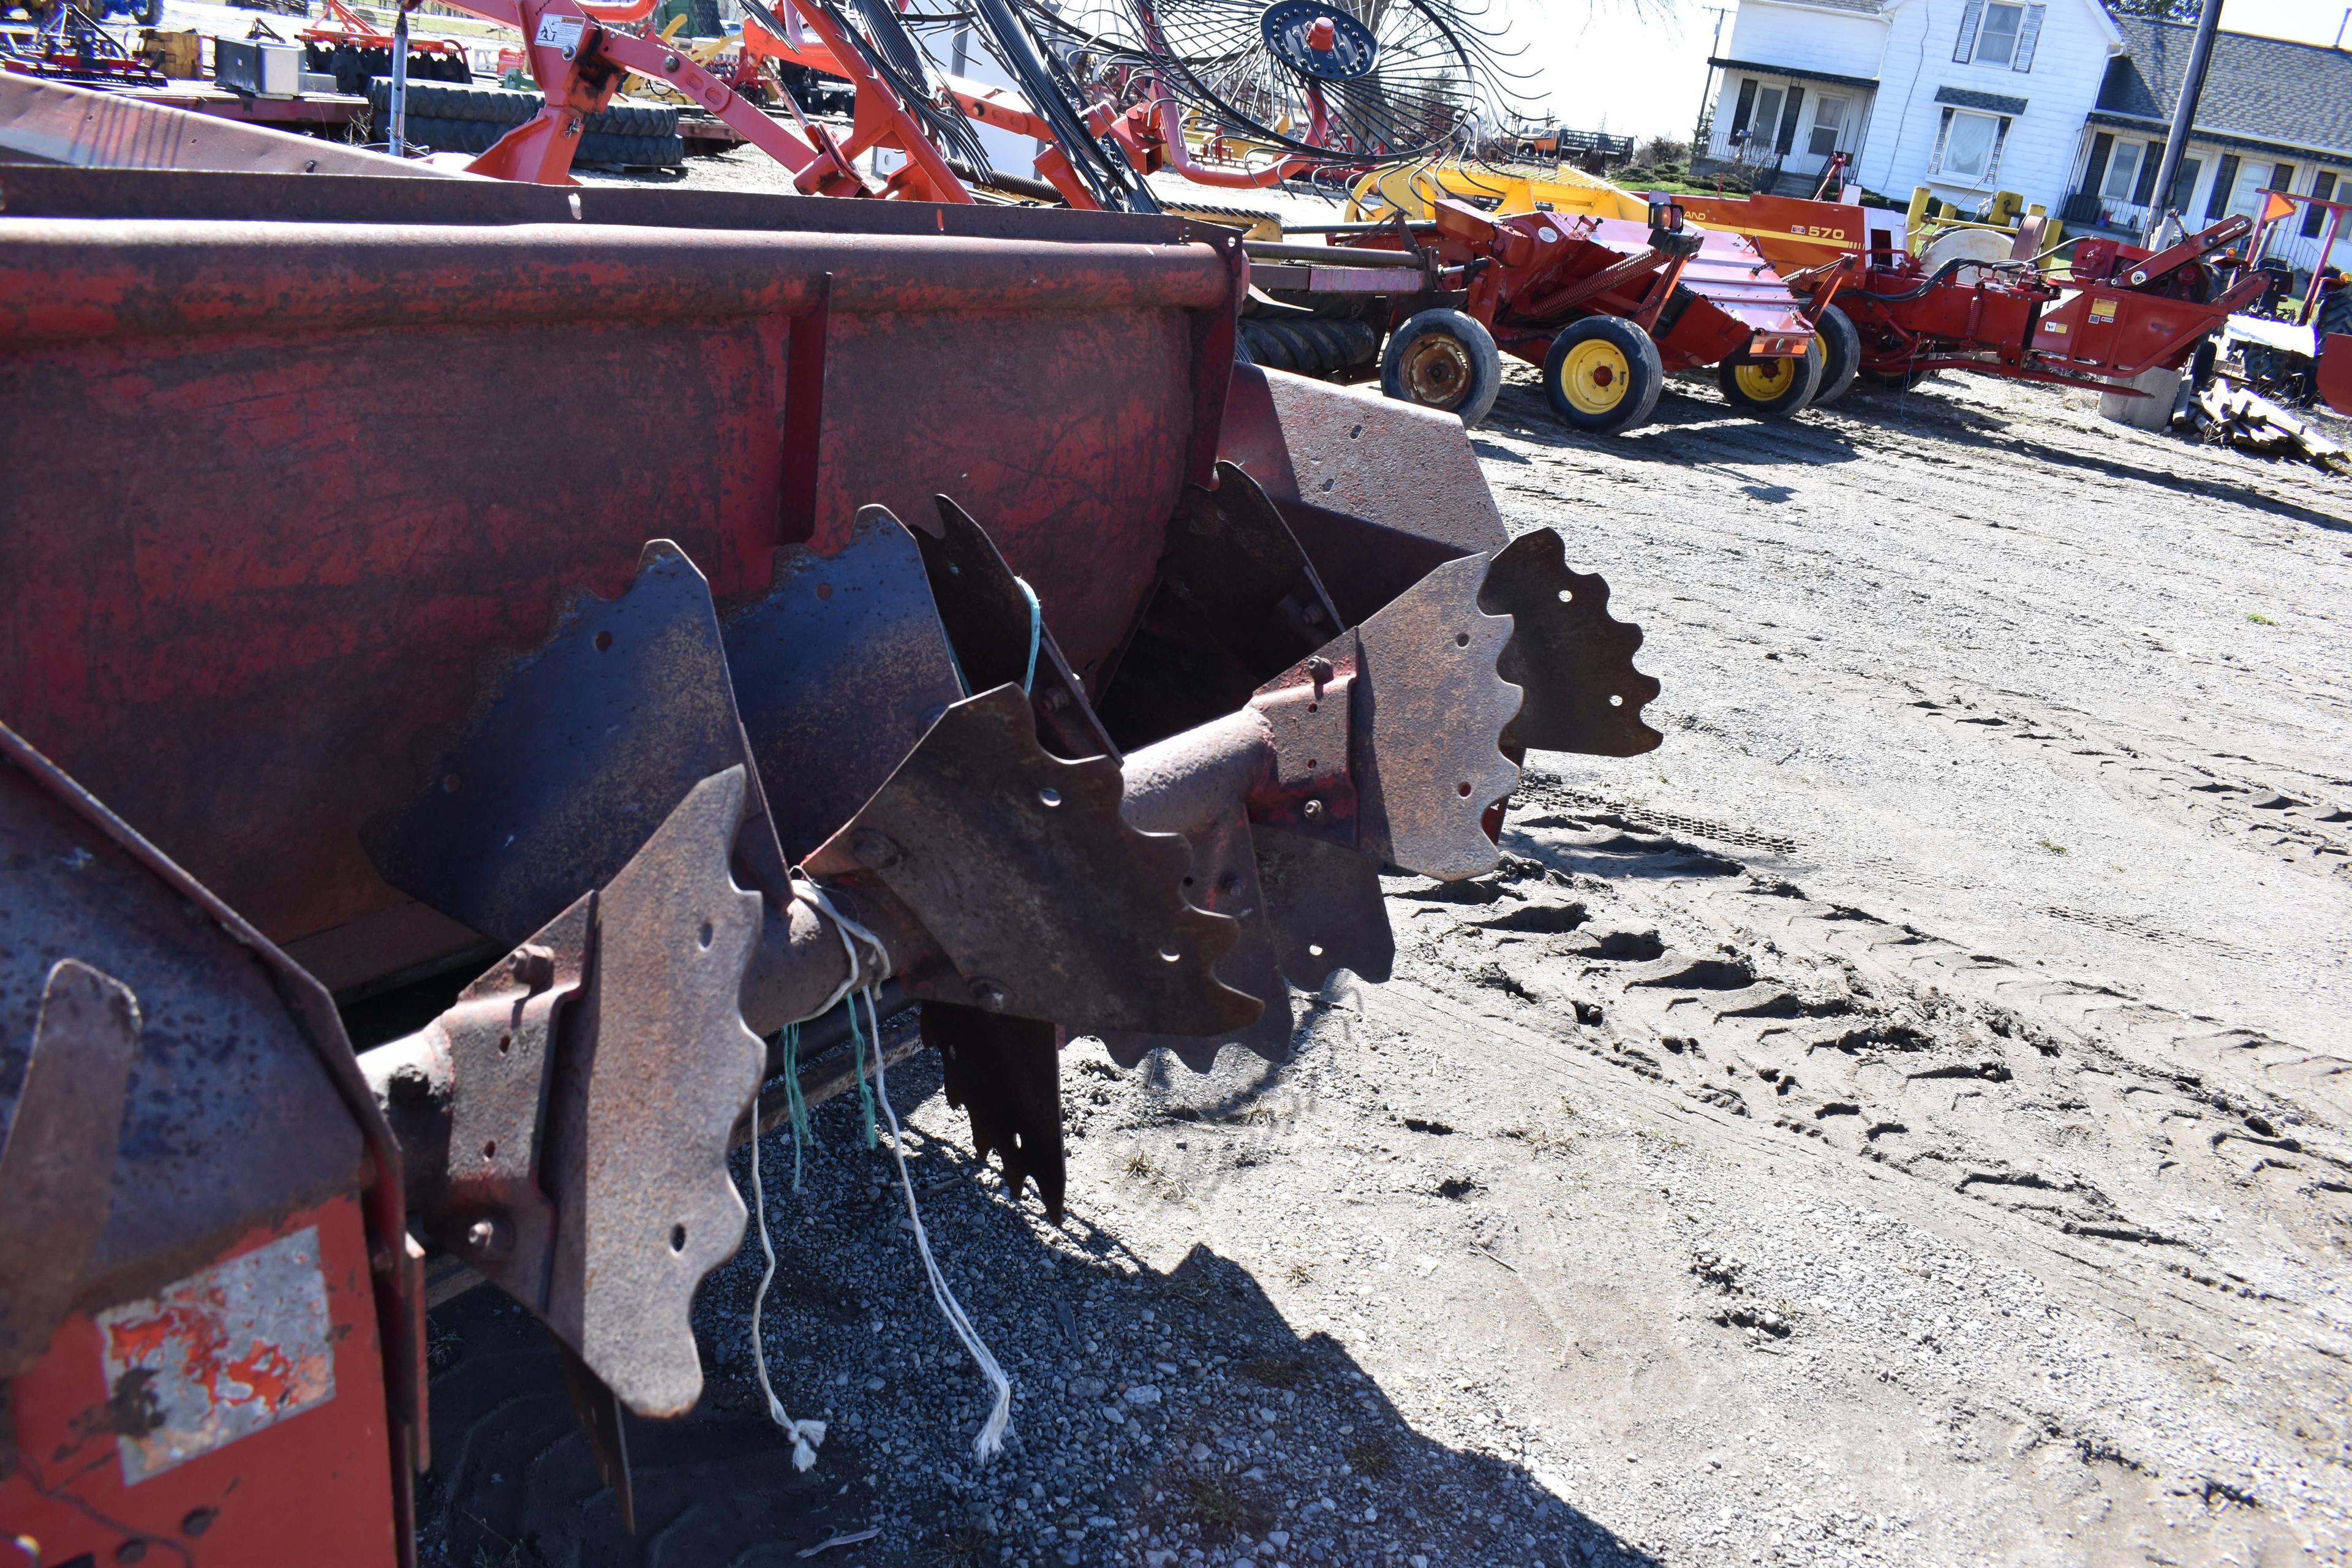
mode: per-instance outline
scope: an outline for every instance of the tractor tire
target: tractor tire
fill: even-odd
[[[1569,427],[1595,436],[1615,436],[1637,427],[1651,419],[1664,380],[1661,358],[1653,338],[1637,324],[1615,317],[1590,316],[1570,323],[1554,341],[1543,366],[1544,394],[1556,416]]]
[[[1475,319],[1460,311],[1443,308],[1425,310],[1412,317],[1392,332],[1382,358],[1381,381],[1384,394],[1392,398],[1458,415],[1465,427],[1474,427],[1486,419],[1499,394],[1502,377],[1499,353],[1491,333]]]
[[[1292,371],[1297,369],[1297,362],[1291,345],[1276,334],[1272,321],[1251,318],[1241,321],[1238,339],[1246,348],[1251,362],[1267,369]]]
[[[509,129],[478,121],[422,116],[413,112],[407,116],[404,138],[411,146],[439,152],[478,154],[488,151]],[[389,140],[390,131],[388,116],[379,122],[379,140]]]
[[[1820,384],[1810,405],[1817,407],[1832,404],[1850,389],[1859,373],[1861,353],[1860,337],[1850,318],[1833,303],[1823,310],[1816,327],[1824,353],[1824,363]]]
[[[530,121],[545,103],[543,96],[536,91],[514,91],[497,88],[461,86],[411,79],[408,89],[408,112],[412,118],[471,121],[506,128]],[[379,76],[369,81],[365,91],[380,118],[389,102],[390,78]]]
[[[677,167],[685,163],[684,142],[679,136],[642,136],[584,132],[573,160],[574,163],[629,167]]]
[[[1822,382],[1825,356],[1818,338],[1801,357],[1751,358],[1744,350],[1725,359],[1718,367],[1718,380],[1727,399],[1737,411],[1759,420],[1786,420],[1803,411]]]
[[[145,27],[152,28],[160,26],[163,13],[163,0],[142,0],[136,13],[137,20]]]
[[[606,135],[644,138],[677,138],[679,110],[674,106],[643,103],[615,103],[585,120],[583,133],[589,136]]]

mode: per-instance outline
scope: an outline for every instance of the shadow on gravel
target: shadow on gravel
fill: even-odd
[[[491,1289],[478,1289],[434,1313],[431,1331],[433,1471],[421,1483],[421,1561],[452,1568],[787,1565],[831,1537],[879,1533],[821,1553],[824,1567],[1229,1564],[1401,1568],[1417,1553],[1433,1566],[1654,1564],[1506,1459],[1454,1448],[1418,1433],[1334,1340],[1296,1331],[1246,1268],[1198,1244],[1163,1275],[1087,1220],[1078,1191],[1058,1249],[1046,1247],[1034,1203],[1015,1211],[966,1152],[909,1131],[909,1162],[932,1241],[957,1294],[1016,1384],[1008,1449],[984,1469],[971,1456],[984,1388],[929,1302],[885,1157],[861,1148],[854,1102],[821,1109],[805,1193],[790,1192],[791,1148],[781,1134],[762,1142],[779,1264],[765,1337],[772,1376],[791,1414],[831,1422],[815,1468],[795,1474],[754,1382],[745,1328],[758,1273],[758,1241],[706,1283],[696,1310],[707,1385],[698,1408],[675,1423],[626,1419],[638,1530],[624,1533],[613,1495],[600,1485],[543,1329]],[[924,1055],[896,1069],[896,1103],[912,1107],[938,1090],[936,1064]],[[1075,1074],[1071,1097],[1083,1104],[1093,1085]]]
[[[1669,389],[1661,395],[1652,423],[1622,437],[1589,437],[1565,427],[1554,418],[1538,391],[1507,385],[1484,426],[1519,439],[1566,450],[1589,447],[1633,461],[1687,465],[1725,455],[1719,452],[1695,453],[1682,437],[1697,437],[1731,447],[1737,461],[1767,465],[1794,463],[1811,467],[1851,462],[1863,455],[1842,431],[1819,424],[1757,420],[1737,412],[1719,399]],[[1525,465],[1532,460],[1491,441],[1473,441],[1482,458]],[[1762,500],[1785,500],[1790,496],[1783,487],[1759,485],[1749,491]]]

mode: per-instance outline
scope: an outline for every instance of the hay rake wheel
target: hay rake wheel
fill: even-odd
[[[1428,0],[1136,0],[1138,27],[1177,97],[1235,132],[1297,152],[1396,158],[1418,156],[1446,145],[1478,115],[1485,41]]]

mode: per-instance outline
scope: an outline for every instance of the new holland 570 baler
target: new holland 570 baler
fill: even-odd
[[[426,1462],[421,1261],[428,1249],[465,1261],[547,1322],[592,1428],[686,1410],[701,1390],[688,1302],[745,1228],[725,1163],[789,1026],[886,979],[916,1004],[980,1147],[1060,1206],[1059,1044],[1099,1032],[1124,1060],[1163,1043],[1201,1066],[1227,1040],[1283,1056],[1295,987],[1390,966],[1381,869],[1474,875],[1528,747],[1627,756],[1652,747],[1637,643],[1552,531],[1507,537],[1455,419],[1233,363],[1246,266],[1235,236],[1171,218],[419,178],[0,168],[0,1519],[44,1561],[392,1563],[409,1557],[412,1479]],[[248,167],[324,150],[284,138],[240,144]]]

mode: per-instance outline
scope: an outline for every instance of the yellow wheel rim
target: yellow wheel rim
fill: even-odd
[[[1467,346],[1441,331],[1423,334],[1408,347],[1401,364],[1403,383],[1413,402],[1447,412],[1458,408],[1469,394],[1475,371]]]
[[[1793,362],[1774,358],[1739,364],[1734,368],[1734,381],[1742,393],[1750,398],[1761,402],[1769,402],[1780,396],[1791,383]]]
[[[1586,415],[1604,415],[1619,407],[1632,388],[1630,363],[1620,347],[1599,338],[1575,343],[1564,356],[1559,370],[1561,390],[1572,407]]]

